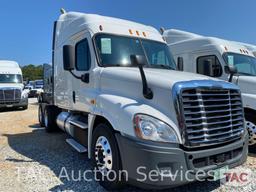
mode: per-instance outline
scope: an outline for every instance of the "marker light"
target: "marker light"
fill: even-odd
[[[228,49],[225,45],[224,49],[227,51],[228,51]]]
[[[131,29],[129,29],[129,32],[132,36],[133,34],[133,33]]]
[[[139,31],[136,31],[137,36],[140,36]]]
[[[142,32],[143,36],[146,37],[146,33],[144,32]]]
[[[99,27],[100,31],[103,31],[103,28],[101,24]]]

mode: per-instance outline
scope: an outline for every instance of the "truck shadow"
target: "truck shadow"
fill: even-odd
[[[86,174],[86,180],[83,174],[87,171],[93,169],[89,159],[87,158],[86,154],[79,154],[68,145],[65,140],[68,136],[64,133],[61,132],[48,134],[41,128],[37,125],[31,125],[32,132],[28,133],[24,133],[12,135],[6,134],[5,135],[8,139],[9,146],[18,153],[26,157],[26,160],[21,159],[17,159],[10,157],[5,160],[16,163],[18,167],[20,163],[26,162],[39,164],[45,166],[50,169],[59,180],[55,186],[47,190],[52,191],[105,191],[94,179],[93,174]],[[219,187],[219,182],[197,182],[185,186],[177,187],[170,190],[176,192],[195,191],[206,192],[211,191]],[[128,186],[124,191],[145,191],[132,187]],[[39,180],[36,176],[36,182],[40,182],[40,177],[45,177],[45,175],[38,174]],[[45,178],[50,180],[48,182],[52,181],[52,178]],[[28,175],[23,175],[21,176],[25,177]]]
[[[24,109],[20,108],[1,108],[0,111],[0,113],[6,113],[11,112],[22,111],[26,111]]]

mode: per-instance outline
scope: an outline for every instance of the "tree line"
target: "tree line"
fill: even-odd
[[[43,65],[36,65],[31,64],[21,67],[23,75],[24,82],[25,81],[30,81],[34,80],[43,79]]]

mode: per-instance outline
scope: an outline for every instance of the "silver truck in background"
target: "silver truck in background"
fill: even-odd
[[[107,189],[116,189],[122,187],[126,182],[145,188],[167,188],[187,184],[189,180],[178,178],[173,181],[168,178],[162,178],[162,170],[174,172],[181,169],[183,173],[190,170],[194,173],[200,170],[206,172],[228,166],[230,168],[235,167],[245,162],[247,155],[248,135],[244,125],[244,118],[240,90],[236,85],[226,82],[195,74],[176,71],[176,66],[167,46],[159,32],[155,28],[130,21],[97,15],[72,12],[66,12],[62,9],[62,14],[54,25],[52,67],[45,79],[52,87],[48,98],[43,97],[42,101],[39,106],[39,121],[49,133],[59,128],[71,136],[66,141],[79,152],[87,152],[97,172],[97,176],[101,185]],[[157,181],[148,178],[142,181],[138,170],[142,166],[147,175],[153,170],[157,171]],[[107,176],[111,173],[118,173],[123,170],[128,172],[128,180],[117,178],[108,181]],[[193,182],[196,178],[194,174],[188,173]]]
[[[28,107],[28,96],[27,91],[24,91],[24,87],[22,73],[21,69],[17,63],[13,61],[1,60],[0,61],[0,108],[20,108],[27,109]]]

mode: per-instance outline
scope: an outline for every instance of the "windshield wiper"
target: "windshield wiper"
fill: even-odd
[[[148,67],[156,68],[165,69],[176,70],[174,68],[168,65],[165,65],[161,64],[159,65],[148,65]]]

